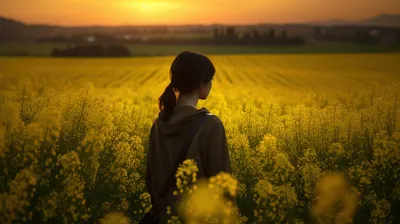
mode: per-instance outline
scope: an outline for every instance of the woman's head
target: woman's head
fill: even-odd
[[[162,118],[167,119],[172,115],[174,106],[176,105],[176,97],[175,92],[178,92],[181,97],[181,95],[197,93],[200,99],[206,99],[211,89],[211,80],[213,79],[215,72],[215,68],[212,62],[205,56],[197,53],[185,51],[179,54],[172,63],[170,70],[170,75],[171,83],[167,87],[159,99],[159,107],[164,113]]]

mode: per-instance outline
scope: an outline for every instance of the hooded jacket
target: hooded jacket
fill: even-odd
[[[189,123],[194,119],[198,118],[202,113],[210,113],[206,108],[199,109],[189,106],[176,106],[171,117],[166,121],[157,118],[153,124],[150,133],[149,149],[147,153],[146,176],[146,187],[151,196],[153,209],[161,212],[166,209],[165,206],[170,205],[175,200],[172,193],[176,186],[163,186],[173,169],[186,137],[186,134]],[[194,159],[199,169],[198,178],[206,177],[207,178],[215,175],[222,171],[229,173],[231,172],[229,155],[224,127],[220,119],[214,115],[209,115],[202,125],[201,125],[193,139],[187,152],[186,159]],[[164,198],[159,197],[163,187],[168,187],[168,195]]]

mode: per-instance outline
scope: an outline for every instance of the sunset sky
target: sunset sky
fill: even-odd
[[[164,24],[168,25],[187,24],[206,24],[217,23],[234,24],[257,23],[296,23],[336,19],[355,20],[360,20],[372,17],[382,13],[393,14],[400,14],[400,0],[0,0],[0,16],[16,19],[30,24],[35,23],[65,25],[145,25]]]

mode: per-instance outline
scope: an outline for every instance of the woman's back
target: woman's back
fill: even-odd
[[[209,111],[203,108],[199,110],[191,106],[176,106],[173,114],[168,121],[164,121],[158,118],[154,123],[151,130],[147,164],[146,183],[148,190],[152,197],[152,204],[156,210],[165,210],[166,206],[171,204],[174,200],[172,193],[175,188],[175,182],[170,186],[164,186],[171,172],[175,172],[175,164],[182,149],[182,145],[186,139],[188,126],[193,119],[197,119],[201,116]],[[226,172],[230,172],[230,164],[225,134],[224,128],[218,117],[211,115],[206,118],[206,120],[198,130],[191,143],[187,153],[186,158],[195,160],[199,169],[198,178],[213,176],[222,171]],[[164,198],[160,197],[164,187],[168,188],[168,195]]]
[[[151,128],[149,146],[147,155],[146,184],[147,188],[152,200],[152,213],[157,214],[161,219],[165,218],[166,208],[179,199],[173,196],[173,191],[177,182],[173,178],[177,168],[177,163],[184,162],[180,152],[186,153],[186,158],[195,160],[199,168],[198,178],[214,176],[220,172],[230,172],[230,163],[224,127],[218,117],[211,115],[203,116],[210,112],[205,109],[196,109],[198,101],[207,99],[212,87],[212,81],[215,74],[215,68],[211,61],[205,56],[191,52],[183,52],[175,58],[170,68],[171,81],[165,89],[164,93],[159,97],[159,104],[160,112],[158,117]],[[188,138],[187,134],[191,132],[192,121],[196,120],[195,125],[198,119],[203,122],[197,131],[189,146],[183,147]],[[187,152],[181,151],[187,149]]]

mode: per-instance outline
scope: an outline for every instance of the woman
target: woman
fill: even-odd
[[[175,189],[175,180],[174,175],[176,168],[180,155],[184,155],[183,159],[195,159],[199,168],[198,178],[207,178],[215,175],[222,171],[230,173],[230,163],[224,127],[220,120],[217,116],[209,114],[208,110],[204,108],[200,109],[196,109],[198,101],[207,99],[212,86],[212,80],[215,73],[215,68],[211,61],[203,55],[191,52],[182,52],[176,57],[171,66],[170,71],[170,76],[171,82],[166,88],[164,92],[159,99],[159,104],[160,112],[158,117],[151,128],[149,148],[147,156],[146,183],[147,188],[152,200],[152,209],[150,213],[159,217],[165,221],[167,206],[171,206],[176,200],[172,193]],[[183,143],[188,141],[188,133],[195,129],[192,140],[188,142],[186,151]],[[197,125],[200,127],[193,127]]]

